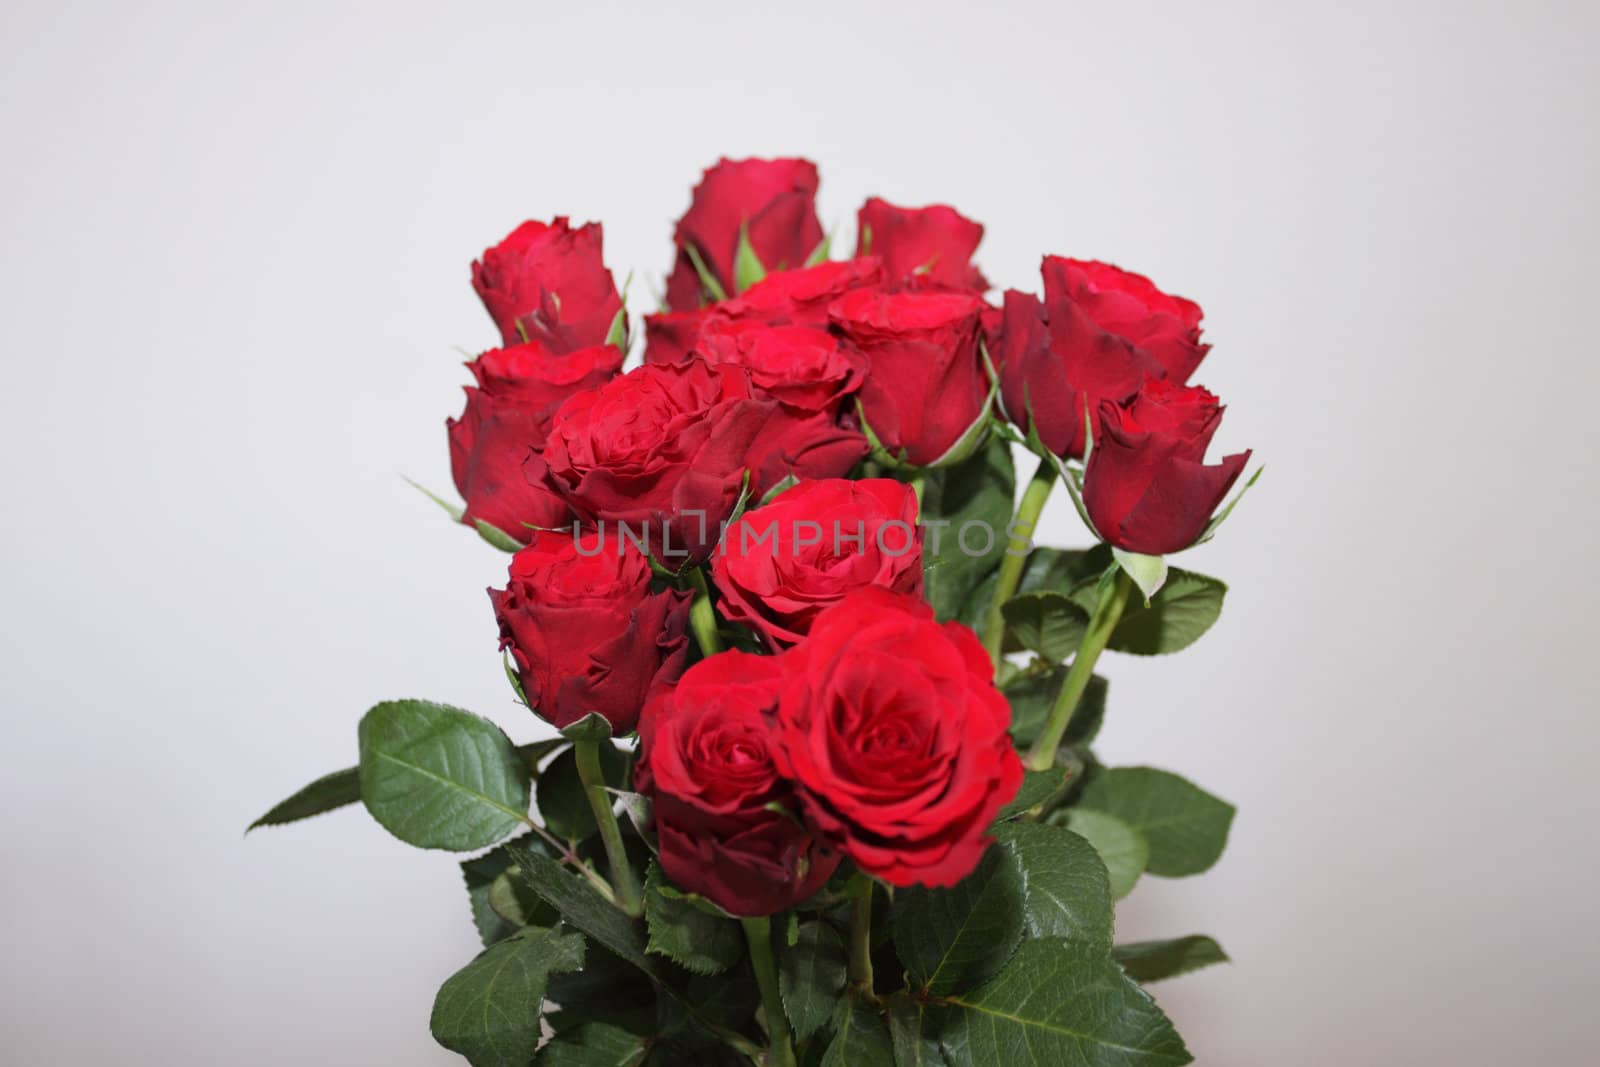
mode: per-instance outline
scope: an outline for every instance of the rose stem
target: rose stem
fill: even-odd
[[[786,1014],[781,1000],[772,947],[770,916],[744,917],[741,921],[750,950],[751,959],[758,983],[769,1040],[769,1052],[764,1062],[769,1067],[794,1067],[795,1061]]]
[[[853,880],[857,883],[852,889],[855,900],[852,911],[851,928],[851,942],[847,973],[850,983],[870,996],[873,991],[873,970],[871,956],[871,911],[874,882],[859,872]]]
[[[691,583],[694,593],[690,614],[691,626],[702,652],[709,657],[722,651],[723,647],[717,631],[716,617],[711,603],[709,591],[704,572],[698,567],[691,572]]]
[[[599,757],[599,740],[576,740],[573,745],[578,771],[585,793],[598,825],[606,853],[617,906],[630,916],[637,917],[643,912],[641,889],[636,875],[629,862],[607,789]]]
[[[1032,534],[1057,477],[1057,470],[1053,461],[1047,458],[1042,460],[1025,490],[1009,530],[1010,539],[999,569],[996,588],[983,625],[982,640],[993,664],[998,668],[1001,659],[1005,624],[1002,607],[1016,592],[1026,561]]]
[[[1083,637],[1058,695],[1051,708],[1046,725],[1033,744],[1026,761],[1028,768],[1035,771],[1047,770],[1054,764],[1056,753],[1090,678],[1099,655],[1103,651],[1125,608],[1133,582],[1119,566],[1111,589],[1102,596],[1089,620]]]

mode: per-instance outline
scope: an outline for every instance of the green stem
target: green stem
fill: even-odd
[[[769,1040],[769,1050],[765,1062],[766,1067],[794,1067],[796,1061],[791,1043],[789,1026],[781,998],[772,946],[770,916],[742,918],[741,922],[750,950],[752,964],[758,983]]]
[[[1003,606],[1015,593],[1025,566],[1033,532],[1057,478],[1057,470],[1054,462],[1047,458],[1041,461],[1025,490],[1008,532],[1010,537],[1006,553],[1002,558],[996,587],[983,624],[982,640],[993,664],[998,667],[1001,658],[1005,628]]]
[[[577,767],[584,791],[599,828],[606,854],[617,906],[630,916],[637,917],[643,913],[642,892],[636,875],[629,862],[599,759],[599,740],[578,740],[573,743]]]
[[[907,483],[914,493],[920,513],[924,497],[926,476],[926,470],[918,470],[913,476],[908,479]]]
[[[1029,770],[1048,770],[1054,763],[1057,750],[1093,673],[1094,667],[1124,611],[1133,583],[1127,574],[1119,568],[1111,588],[1101,598],[1088,622],[1085,632],[1061,689],[1052,707],[1045,727],[1030,750],[1026,762]]]
[[[873,989],[873,969],[871,955],[871,913],[874,882],[863,874],[857,874],[853,880],[857,883],[854,887],[855,902],[852,908],[850,949],[847,972],[850,983],[870,995]]]
[[[724,650],[717,629],[717,622],[704,572],[701,568],[695,568],[690,579],[694,592],[690,613],[690,624],[702,652],[708,657]]]

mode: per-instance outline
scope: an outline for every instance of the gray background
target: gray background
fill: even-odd
[[[448,489],[443,419],[460,408],[461,355],[494,339],[468,284],[468,260],[525,217],[602,218],[617,277],[636,267],[636,310],[669,264],[669,229],[700,170],[718,155],[805,153],[822,165],[821,214],[847,248],[862,198],[949,202],[990,226],[980,261],[995,283],[1035,289],[1041,252],[1112,258],[1204,303],[1214,352],[1198,377],[1232,404],[1218,446],[1254,446],[1268,473],[1216,542],[1182,561],[1234,583],[1223,622],[1194,650],[1156,661],[1115,658],[1106,757],[1176,768],[1241,806],[1228,856],[1205,878],[1141,884],[1118,920],[1123,937],[1213,932],[1237,962],[1158,989],[1204,1065],[1587,1064],[1596,995],[1594,577],[1597,222],[1597,9],[1591,4],[651,4],[7,5],[0,17],[0,446],[0,703],[6,716],[0,792],[1,1059],[17,1065],[449,1064],[425,1033],[435,986],[474,951],[455,863],[399,845],[355,810],[241,839],[245,823],[304,780],[353,761],[357,716],[377,698],[427,695],[494,714],[520,740],[540,732],[509,703],[484,590],[505,562],[401,482],[400,472]],[[1049,513],[1057,541],[1083,536],[1060,500]]]

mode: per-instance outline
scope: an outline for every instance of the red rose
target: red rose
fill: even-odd
[[[605,343],[623,303],[602,260],[603,226],[593,222],[572,230],[566,217],[558,217],[548,224],[526,221],[499,244],[485,251],[481,260],[472,263],[473,285],[508,346],[524,341],[544,342],[553,351],[560,352]]]
[[[1044,444],[1059,455],[1083,456],[1085,411],[1096,415],[1103,400],[1126,401],[1147,377],[1165,377],[1184,383],[1210,347],[1199,343],[1201,308],[1189,301],[1163,294],[1146,278],[1109,265],[1050,256],[1043,261],[1044,302],[1021,292],[1007,291],[1002,322],[990,349],[999,366],[1006,415],[1025,431],[1031,420]]]
[[[825,330],[803,326],[771,326],[758,322],[718,319],[707,324],[696,341],[694,353],[712,364],[743,367],[757,388],[793,408],[809,412],[837,410],[844,398],[858,389],[866,372],[866,360],[860,353]]]
[[[597,387],[618,373],[624,355],[612,346],[597,346],[555,355],[542,344],[532,343],[487,351],[468,365],[479,385],[466,388],[467,404],[460,418],[447,420],[453,479],[467,506],[461,520],[469,525],[481,520],[521,542],[529,540],[529,526],[552,527],[566,524],[572,512],[548,481],[540,454],[553,413],[569,395]]]
[[[488,590],[501,630],[501,648],[511,651],[524,692],[536,713],[561,729],[594,712],[604,716],[617,734],[632,730],[647,698],[659,687],[673,681],[682,670],[686,652],[685,628],[690,602],[689,594],[668,589],[652,592],[649,562],[634,548],[609,540],[602,547],[591,531],[579,543],[572,530],[540,531],[511,561],[506,590]]]
[[[819,180],[815,165],[803,159],[749,159],[737,161],[723,159],[707,170],[693,192],[691,206],[676,226],[677,260],[667,283],[667,306],[674,311],[694,310],[712,295],[705,292],[686,246],[692,246],[726,295],[735,294],[734,263],[741,227],[746,228],[754,254],[769,271],[801,267],[824,238],[814,203]]]
[[[936,286],[983,291],[990,286],[982,274],[970,261],[984,233],[983,226],[945,205],[911,208],[898,207],[876,197],[868,199],[858,212],[858,252],[881,257],[890,277],[901,280],[916,278]]]
[[[794,806],[791,784],[779,775],[772,753],[775,738],[772,725],[780,692],[781,672],[778,658],[731,651],[707,658],[688,670],[676,686],[661,693],[648,704],[639,724],[641,746],[634,787],[652,798],[661,867],[670,880],[739,916],[769,915],[804,901],[823,886],[841,861],[838,854],[823,847],[791,811],[775,810]]]
[[[834,301],[829,313],[837,329],[867,356],[870,368],[859,397],[867,424],[891,454],[905,453],[906,461],[915,466],[928,466],[943,456],[984,412],[990,388],[979,350],[980,315],[986,305],[972,293],[939,291],[892,292],[859,288]]]
[[[876,586],[921,596],[923,572],[917,501],[912,488],[890,479],[827,479],[800,482],[763,506],[746,513],[728,529],[722,549],[713,562],[713,578],[722,595],[720,609],[727,618],[751,627],[775,650],[803,639],[818,614],[857,589]]]
[[[779,709],[779,769],[795,780],[807,819],[864,871],[895,885],[953,886],[975,868],[989,842],[986,829],[1019,787],[1024,773],[1008,732],[1011,719],[1008,703],[993,685],[993,666],[978,639],[960,623],[937,624],[930,606],[919,598],[870,587],[855,593],[817,616],[806,639],[783,655],[784,687]]]
[[[1204,465],[1204,454],[1224,412],[1216,397],[1202,388],[1177,385],[1169,381],[1152,379],[1125,405],[1103,400],[1100,415],[1101,432],[1094,442],[1084,479],[1083,500],[1101,538],[1128,551],[1158,555],[1188,548],[1200,537],[1215,511],[1248,462],[1250,451],[1224,457],[1219,465]]]

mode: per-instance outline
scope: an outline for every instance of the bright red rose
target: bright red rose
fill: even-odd
[[[866,422],[891,454],[904,453],[909,464],[926,467],[942,457],[983,413],[990,388],[979,350],[982,299],[971,293],[947,291],[888,292],[878,289],[857,289],[834,301],[829,312],[836,328],[868,357],[869,370],[859,397]]]
[[[524,341],[540,341],[557,353],[604,343],[623,304],[602,258],[603,232],[599,222],[572,229],[566,217],[558,217],[548,224],[532,221],[524,222],[501,242],[487,251],[472,266],[473,285],[508,346]]]
[[[1044,444],[1060,455],[1082,457],[1085,443],[1085,411],[1098,418],[1102,400],[1126,401],[1148,376],[1185,382],[1210,347],[1199,342],[1201,309],[1192,302],[1163,294],[1146,278],[1106,264],[1049,256],[1043,262],[1044,301],[1017,291],[1006,292],[1001,325],[991,333],[991,352],[999,367],[1006,415],[1026,432],[1031,420]]]
[[[694,353],[714,365],[737,365],[748,372],[754,386],[788,406],[808,412],[837,410],[844,398],[858,389],[866,371],[866,358],[825,330],[807,326],[770,326],[756,321],[719,320],[708,323],[696,341]]]
[[[986,829],[1019,787],[1024,773],[1008,732],[1011,720],[1009,705],[993,684],[993,666],[978,639],[960,623],[936,623],[931,607],[917,597],[868,587],[818,615],[806,639],[782,655],[784,687],[778,713],[780,771],[795,780],[807,819],[864,871],[895,885],[953,886],[974,870],[989,842]]]
[[[461,521],[470,525],[481,520],[521,542],[529,540],[529,526],[553,527],[565,524],[572,515],[568,505],[548,482],[540,453],[554,412],[566,398],[580,391],[595,388],[619,373],[624,354],[612,346],[596,346],[555,355],[539,342],[486,351],[468,365],[479,385],[466,388],[467,404],[460,418],[447,420],[453,479],[467,505]]]
[[[782,672],[778,658],[731,651],[707,658],[688,670],[676,686],[663,691],[648,704],[639,724],[641,743],[634,787],[652,799],[661,867],[670,880],[739,916],[767,916],[804,901],[825,884],[842,858],[822,845],[798,820],[791,784],[779,775],[773,756],[774,725]]]
[[[819,180],[815,165],[803,159],[723,159],[707,170],[693,192],[691,207],[677,224],[675,236],[678,252],[673,272],[668,278],[666,297],[669,310],[682,311],[697,309],[711,294],[705,291],[685,246],[692,246],[726,295],[735,295],[734,263],[741,227],[746,227],[753,251],[768,271],[801,267],[823,239],[823,231],[814,206]]]
[[[868,199],[858,212],[858,252],[881,257],[889,277],[899,280],[916,278],[936,286],[984,291],[990,284],[970,261],[984,233],[983,226],[944,204],[918,208],[902,208],[875,197]]]
[[[908,486],[890,479],[802,481],[732,523],[713,563],[713,579],[722,596],[719,608],[727,618],[752,628],[775,650],[803,639],[817,615],[859,588],[876,586],[920,596],[923,582],[922,549],[915,492]]]
[[[1250,451],[1224,457],[1219,465],[1205,465],[1204,455],[1224,412],[1216,397],[1203,388],[1182,386],[1153,378],[1125,405],[1103,400],[1100,413],[1101,434],[1094,442],[1084,479],[1083,500],[1101,538],[1128,551],[1156,555],[1187,549],[1203,532],[1215,511],[1248,462]]]
[[[596,712],[604,716],[617,734],[632,730],[647,699],[660,687],[676,679],[683,669],[687,640],[685,629],[690,603],[689,594],[668,589],[652,592],[650,564],[640,552],[613,539],[601,544],[591,530],[579,542],[571,529],[541,531],[512,558],[506,590],[488,590],[501,630],[501,648],[510,650],[524,691],[534,711],[560,729]]]

